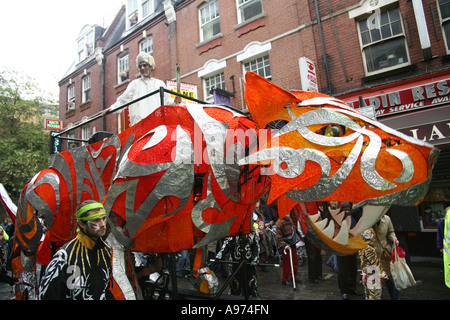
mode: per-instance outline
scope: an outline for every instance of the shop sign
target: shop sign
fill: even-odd
[[[197,86],[192,84],[182,83],[180,83],[180,94],[191,97],[191,98],[198,99],[198,93]],[[177,90],[177,82],[175,81],[167,81],[167,88],[176,92]],[[197,103],[193,101],[188,99],[182,98],[181,106],[186,104],[186,102],[193,103]],[[174,99],[175,97],[176,96],[171,94],[171,98]]]
[[[58,134],[57,132],[53,131],[50,132],[51,137],[50,142],[50,154],[55,154],[61,152],[62,148],[61,147],[61,139],[59,139]]]
[[[45,129],[54,130],[61,130],[62,128],[62,121],[60,120],[49,119],[45,119],[45,125],[44,123]]]
[[[450,78],[436,82],[428,83],[402,90],[388,92],[383,94],[370,97],[362,97],[366,106],[371,106],[375,109],[376,117],[381,117],[420,109],[424,108],[437,106],[450,103]],[[359,99],[355,101],[345,102],[357,110],[360,106]]]
[[[413,127],[408,128],[396,129],[405,134],[432,144],[436,146],[450,143],[450,120],[445,120],[447,121],[443,121],[430,124],[417,125]]]
[[[301,80],[301,84],[302,90],[307,91],[319,92],[318,91],[318,84],[316,71],[316,67],[314,63],[311,59],[305,57],[301,57],[299,60],[299,64]]]

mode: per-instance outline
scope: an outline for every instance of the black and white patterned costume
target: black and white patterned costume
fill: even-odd
[[[114,299],[110,291],[109,292],[111,269],[111,249],[100,237],[96,242],[80,231],[76,238],[64,245],[53,257],[46,269],[40,283],[39,294],[39,299],[44,300],[99,300]]]
[[[258,262],[260,249],[259,244],[259,237],[253,232],[246,235],[231,237],[225,239],[222,247],[216,255],[216,259],[219,260],[228,253],[230,253],[231,260],[237,263],[233,265],[233,273],[238,266],[238,263],[244,260],[247,262],[240,270],[237,274],[235,279],[230,283],[230,293],[234,295],[240,295],[244,293],[244,285],[246,285],[250,296],[258,297],[257,286],[256,263]],[[247,283],[244,280],[244,273],[246,271]]]

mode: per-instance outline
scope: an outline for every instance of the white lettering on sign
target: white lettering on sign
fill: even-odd
[[[421,125],[411,128],[407,128],[399,129],[398,131],[402,132],[417,139],[432,143],[433,145],[445,144],[450,142],[450,121],[449,120],[445,121],[432,124],[425,125]]]
[[[367,106],[372,106],[375,110],[377,117],[391,115],[397,113],[405,112],[439,105],[447,103],[450,101],[450,79],[446,79],[437,82],[429,83],[402,90],[390,92],[385,94],[369,97],[364,97],[363,100]],[[357,110],[359,107],[359,100],[347,102],[347,103]]]

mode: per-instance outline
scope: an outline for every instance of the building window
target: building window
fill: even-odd
[[[90,101],[90,92],[91,82],[90,75],[87,75],[82,78],[82,103],[84,103]]]
[[[154,0],[128,0],[127,3],[127,11],[126,9],[128,19],[127,24],[127,28],[130,28],[137,24],[141,20],[154,13]]]
[[[200,40],[205,41],[212,38],[220,33],[220,28],[219,9],[218,0],[216,0],[205,4],[199,8],[200,32]]]
[[[78,62],[82,61],[83,60],[93,54],[95,48],[94,45],[94,31],[92,27],[86,26],[82,31],[80,36],[77,41],[78,45]]]
[[[365,70],[367,75],[370,75],[402,67],[409,64],[407,46],[402,24],[400,13],[398,7],[384,12],[378,12],[377,17],[372,16],[358,22],[359,33]]]
[[[85,43],[84,39],[80,39],[82,40],[78,40],[78,60],[79,62],[83,60],[85,57],[86,56],[84,52],[85,49],[84,44]]]
[[[224,72],[223,72],[204,78],[205,98],[206,101],[211,100],[213,97],[211,90],[215,88],[226,90],[225,87],[225,83]]]
[[[81,131],[82,135],[81,139],[84,140],[89,140],[90,136],[90,125],[88,124],[84,126],[82,126]],[[83,145],[85,145],[88,143],[83,141]]]
[[[125,53],[120,54],[118,58],[118,83],[121,83],[129,79],[129,56],[128,52],[123,52]]]
[[[238,18],[238,23],[242,23],[246,21],[251,19],[256,16],[263,13],[263,11],[262,0],[237,0]]]
[[[154,11],[154,5],[153,0],[142,0],[141,3],[142,13],[142,17],[144,18],[147,16],[151,15]]]
[[[74,110],[75,108],[75,84],[70,84],[67,88],[67,111]]]
[[[258,58],[244,63],[244,71],[247,72],[249,71],[254,72],[270,81],[271,81],[271,73],[269,55],[264,55],[266,56],[260,57]]]
[[[448,0],[440,0],[438,1],[439,7],[439,12],[441,24],[442,31],[444,35],[444,39],[446,47],[446,50],[447,54],[450,53],[450,1]]]
[[[138,4],[138,0],[128,0],[127,3],[127,14],[128,22],[127,26],[130,27],[132,27],[138,23],[139,19]]]
[[[153,39],[151,36],[147,38],[140,42],[140,52],[145,52],[151,55],[153,55]]]

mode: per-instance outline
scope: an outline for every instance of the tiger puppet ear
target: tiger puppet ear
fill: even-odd
[[[257,126],[261,129],[265,127],[269,123],[276,120],[289,120],[289,117],[285,107],[301,102],[301,100],[291,93],[281,88],[264,78],[253,72],[247,72],[245,76],[245,100],[250,113]]]
[[[293,91],[288,91],[283,89],[266,79],[253,72],[247,72],[245,76],[245,100],[250,113],[253,119],[259,128],[265,128],[268,123],[279,120],[291,121],[291,118],[288,113],[287,109],[290,107],[298,107],[301,102],[307,100],[318,97],[329,97],[327,95],[315,92],[297,90]]]

